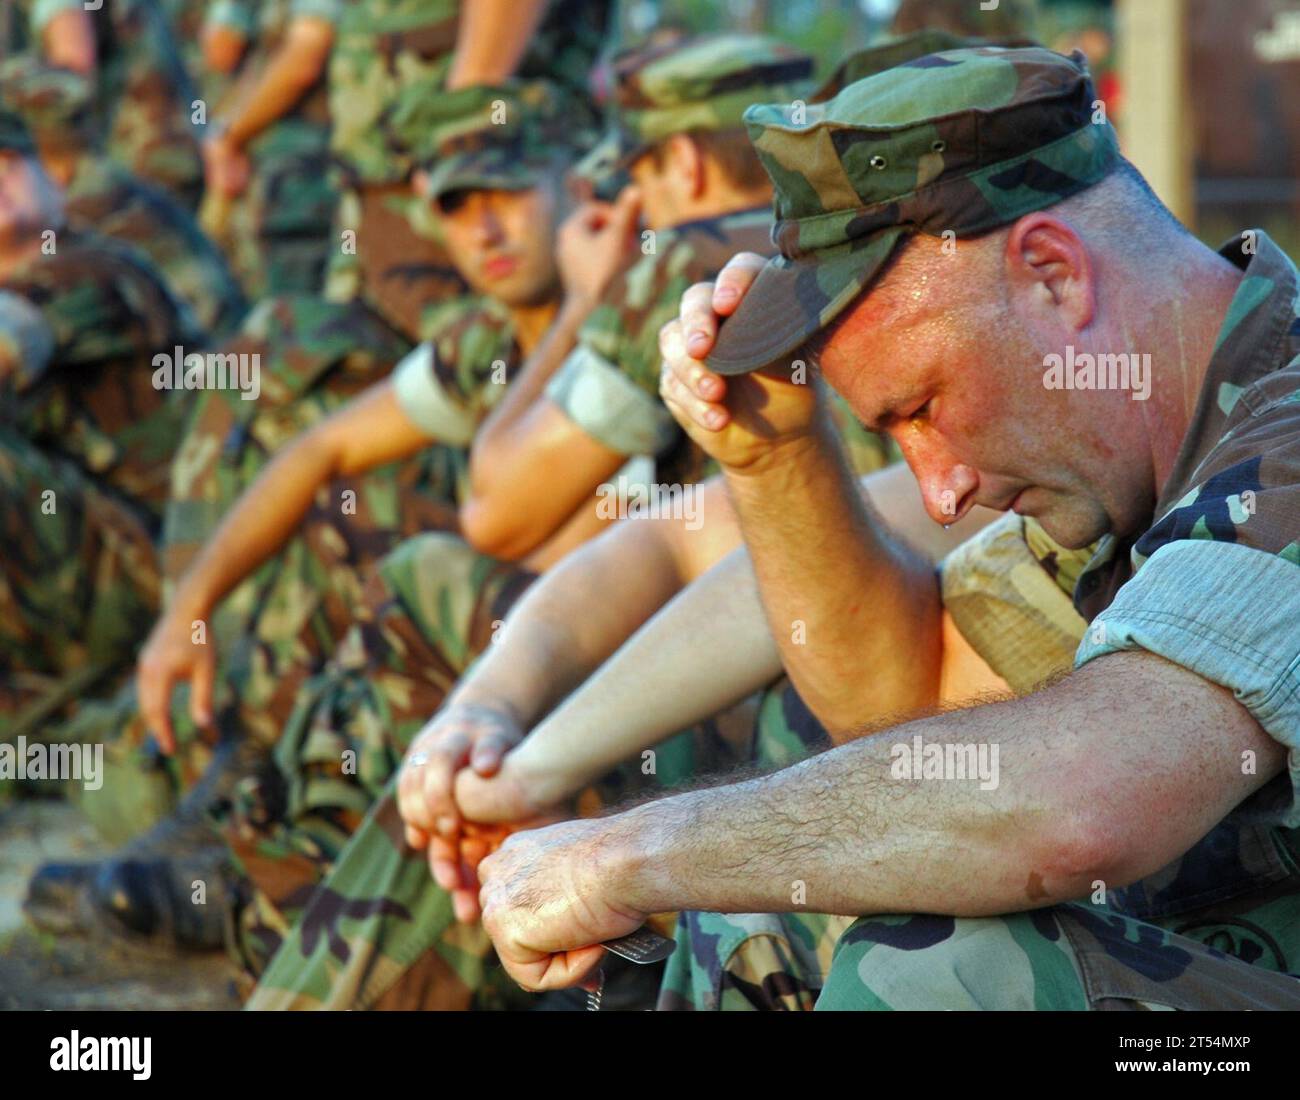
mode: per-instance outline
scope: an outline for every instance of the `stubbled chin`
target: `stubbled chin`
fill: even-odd
[[[1105,529],[1098,531],[1094,529],[1094,525],[1082,523],[1078,517],[1055,515],[1050,508],[1041,514],[1030,516],[1026,514],[1026,518],[1033,518],[1051,538],[1063,548],[1069,550],[1084,549],[1097,541],[1106,533]]]

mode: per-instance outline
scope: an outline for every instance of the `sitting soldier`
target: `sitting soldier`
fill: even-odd
[[[1295,794],[1286,754],[1297,745],[1295,608],[1297,453],[1297,269],[1261,231],[1246,231],[1216,255],[1185,232],[1120,155],[1113,130],[1093,117],[1094,90],[1083,63],[1039,49],[950,51],[861,80],[792,129],[777,106],[752,108],[747,121],[779,184],[781,261],[742,256],[718,284],[686,295],[682,322],[665,330],[663,393],[683,425],[722,462],[787,668],[811,706],[836,706],[847,743],[771,776],[668,798],[610,817],[517,833],[481,864],[483,920],[507,969],[533,990],[585,981],[611,940],[663,909],[867,914],[840,936],[818,1008],[1296,1008]],[[1073,603],[1087,623],[1071,672],[1022,697],[875,729],[854,727],[853,686],[867,682],[904,719],[935,704],[938,589],[918,583],[896,541],[866,512],[817,419],[814,395],[788,379],[796,348],[871,422],[898,439],[934,520],[949,524],[980,504],[1034,518],[1064,547],[1100,546],[1073,584]],[[1001,763],[992,777],[930,765],[997,749]],[[797,613],[819,651],[799,653],[780,629]],[[713,965],[707,950],[687,952],[686,965]]]
[[[127,855],[143,890],[165,854],[190,856],[187,867],[206,866],[204,847],[213,848],[202,814],[208,803],[227,797],[229,785],[254,767],[256,738],[274,742],[297,692],[350,624],[366,567],[405,534],[454,519],[442,502],[445,485],[453,495],[476,424],[500,398],[524,357],[536,346],[558,311],[562,283],[555,250],[556,227],[566,208],[561,180],[573,153],[560,139],[561,103],[545,84],[512,89],[472,89],[445,99],[434,193],[448,246],[466,280],[481,293],[440,309],[431,340],[410,353],[390,378],[372,385],[338,411],[286,444],[233,507],[183,575],[141,653],[137,675],[140,712],[131,725],[155,729],[165,750],[176,749],[171,696],[178,683],[191,685],[185,739],[212,725],[244,735],[217,747],[222,763],[190,794],[181,812],[134,842]],[[564,274],[569,297],[597,296],[623,261],[628,215],[622,230],[606,232],[603,249],[588,234],[568,250]],[[53,865],[34,878],[30,909],[35,919],[60,921],[91,867]],[[93,817],[127,816],[138,789],[118,778],[131,772],[125,767],[82,804]],[[493,124],[490,105],[509,102],[512,125]],[[223,601],[236,603],[223,622]]]
[[[176,396],[153,386],[154,356],[202,339],[202,333],[142,254],[95,235],[65,227],[62,193],[42,168],[31,134],[18,116],[0,107],[0,290],[25,302],[39,316],[49,355],[24,359],[4,375],[0,419],[5,437],[0,509],[23,533],[9,542],[0,564],[6,612],[0,619],[0,638],[7,705],[0,709],[7,730],[32,732],[113,681],[157,612],[159,577],[153,546],[166,494],[166,470],[180,438],[181,416]]]
[[[134,247],[147,256],[179,298],[189,306],[200,326],[213,338],[224,336],[242,318],[246,305],[219,249],[201,232],[193,216],[168,193],[137,178],[102,151],[93,104],[91,82],[79,74],[41,64],[31,57],[17,57],[0,64],[0,102],[22,116],[30,128],[45,171],[65,192],[69,227],[98,233]]]

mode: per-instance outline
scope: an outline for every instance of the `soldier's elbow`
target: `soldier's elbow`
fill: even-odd
[[[462,537],[478,552],[505,561],[519,560],[533,551],[540,541],[521,525],[520,520],[526,518],[518,515],[510,516],[505,509],[486,498],[472,496],[463,503],[458,514]]]

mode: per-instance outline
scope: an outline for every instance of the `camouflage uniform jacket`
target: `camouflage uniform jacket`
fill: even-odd
[[[67,216],[73,229],[95,231],[139,249],[154,264],[170,288],[191,309],[199,325],[214,338],[227,333],[239,322],[247,306],[220,251],[202,232],[193,216],[167,193],[140,180],[106,157],[89,154],[81,158],[76,173],[67,186]]]
[[[155,0],[106,0],[102,10],[89,12],[97,43],[98,73],[97,99],[107,140],[107,151],[135,174],[190,200],[196,201],[202,178],[196,133],[189,120],[196,93],[167,19]],[[83,0],[12,0],[0,5],[0,40],[16,50],[34,46],[47,23],[63,10],[84,10]]]
[[[351,184],[383,184],[404,181],[412,167],[408,150],[396,147],[388,120],[408,90],[426,85],[432,95],[441,88],[455,47],[461,0],[352,0],[342,18],[328,76],[333,154]],[[610,18],[611,0],[557,0],[550,5],[517,73],[522,77],[546,76],[585,97],[588,75],[601,48]]]
[[[657,337],[662,326],[677,316],[681,295],[694,283],[713,278],[732,256],[744,250],[771,255],[771,211],[764,206],[691,222],[643,237],[645,254],[616,279],[580,331],[578,344],[547,385],[546,395],[585,432],[610,449],[628,456],[649,455],[657,458],[656,482],[667,484],[695,482],[714,470],[705,455],[684,436],[659,396],[660,356]]]
[[[341,6],[338,0],[225,0],[212,6],[207,21],[228,24],[246,33],[252,39],[230,96],[238,96],[244,81],[255,80],[262,75],[266,64],[282,44],[292,19],[311,16],[337,25]],[[312,148],[328,140],[329,108],[326,81],[322,79],[305,92],[290,110],[250,143],[250,151],[257,159],[283,151],[297,151],[304,146]]]
[[[1075,587],[1075,603],[1090,625],[1076,656],[1076,667],[1115,651],[1150,651],[1232,691],[1266,731],[1291,751],[1291,771],[1259,791],[1173,865],[1117,893],[1119,909],[1142,919],[1162,918],[1268,888],[1300,891],[1300,807],[1293,792],[1300,775],[1300,540],[1300,282],[1295,265],[1262,233],[1252,230],[1221,253],[1245,272],[1227,315],[1177,462],[1155,505],[1151,527],[1132,540],[1105,537]]]
[[[38,307],[55,338],[49,369],[3,413],[5,422],[16,425],[27,438],[75,460],[83,469],[158,517],[167,494],[170,461],[179,438],[181,393],[153,387],[154,354],[200,344],[203,336],[187,310],[169,291],[145,259],[132,250],[102,238],[67,230],[56,238],[54,255],[38,255],[10,274],[3,287]]]

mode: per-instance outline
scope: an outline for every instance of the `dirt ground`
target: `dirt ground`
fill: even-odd
[[[134,944],[70,933],[58,935],[35,929],[23,916],[22,905],[28,878],[36,866],[48,860],[87,860],[103,854],[94,833],[74,808],[58,801],[18,800],[0,808],[0,1009],[140,1009],[173,1010],[238,1008],[233,967],[223,953],[197,954],[177,959]]]

